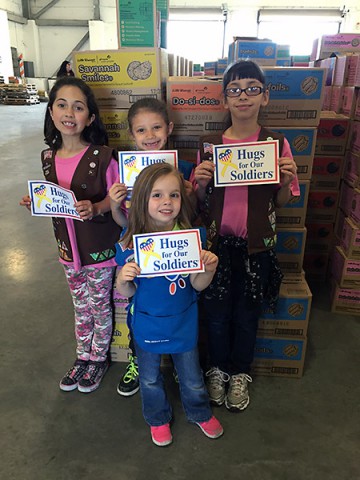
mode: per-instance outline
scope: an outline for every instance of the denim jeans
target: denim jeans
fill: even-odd
[[[146,422],[151,426],[159,426],[170,422],[172,418],[172,409],[167,397],[164,385],[163,377],[160,369],[161,355],[143,351],[135,341],[139,370],[140,388],[142,402],[143,414]],[[174,354],[171,355],[178,376],[180,393],[183,407],[186,415],[189,422],[198,423],[208,421],[212,416],[208,395],[204,382],[203,375],[199,363],[197,347],[196,349],[187,352]]]
[[[211,367],[217,367],[221,370],[231,375],[242,373],[250,374],[251,364],[253,360],[259,318],[262,311],[262,301],[250,308],[244,297],[245,283],[245,268],[240,255],[235,247],[229,247],[231,259],[231,287],[222,301],[216,298],[208,299],[203,296],[201,303],[207,327],[209,363]],[[270,258],[265,254],[259,254],[262,280],[265,290],[269,272]]]

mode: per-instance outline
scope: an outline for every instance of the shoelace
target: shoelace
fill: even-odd
[[[252,378],[249,375],[245,374],[238,374],[240,375],[235,375],[231,377],[231,382],[232,386],[233,394],[237,395],[238,394],[243,394],[245,391],[247,386],[247,382],[252,382]]]
[[[93,364],[93,363],[88,366],[88,368],[86,374],[84,375],[84,379],[88,379],[91,381],[93,381],[96,377],[97,376],[99,371],[103,368],[103,366],[98,364]]]
[[[69,369],[66,375],[67,376],[77,381],[78,377],[82,377],[83,374],[86,369],[86,365],[79,364],[75,364],[71,369]]]
[[[214,386],[222,386],[222,383],[227,383],[230,379],[230,375],[222,371],[217,367],[212,367],[207,373],[206,371],[206,376],[210,378],[209,379],[210,383]]]
[[[124,381],[128,383],[128,382],[132,381],[135,377],[139,375],[138,370],[138,365],[136,365],[132,359],[128,365],[126,374],[124,376]]]

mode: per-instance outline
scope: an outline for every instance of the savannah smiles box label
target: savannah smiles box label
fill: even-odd
[[[214,160],[215,164],[214,181],[215,186],[251,185],[262,184],[275,184],[279,182],[278,149],[279,151],[278,140],[272,140],[270,141],[238,144],[222,145],[214,146]]]
[[[168,163],[177,168],[178,164],[177,154],[177,150],[161,150],[157,151],[129,151],[119,152],[119,160],[120,182],[124,183],[129,189],[133,188],[136,179],[141,170],[155,163]]]
[[[32,215],[37,216],[62,217],[70,218],[82,221],[73,204],[77,201],[73,192],[51,182],[43,181],[28,181],[28,187],[31,200],[31,211]]]
[[[179,273],[185,273],[204,272],[204,267],[200,258],[201,242],[199,230],[195,229],[185,230],[166,232],[162,232],[134,235],[133,238],[135,261],[141,267],[141,274],[138,276],[158,276]]]

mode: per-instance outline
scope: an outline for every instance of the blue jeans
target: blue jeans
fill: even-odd
[[[161,355],[144,351],[136,342],[135,344],[139,369],[140,389],[142,401],[143,414],[146,422],[151,426],[159,426],[169,423],[172,418],[172,409],[167,397],[164,385],[163,377],[160,369]],[[171,355],[178,376],[181,399],[185,413],[189,422],[198,423],[208,421],[212,416],[208,395],[204,382],[202,371],[200,367],[197,348],[190,351]]]
[[[262,301],[250,308],[244,296],[245,284],[245,267],[236,248],[229,247],[231,259],[231,287],[224,298],[220,301],[216,298],[208,299],[203,295],[202,305],[206,320],[208,339],[208,348],[210,367],[217,367],[221,370],[231,375],[242,373],[249,374],[253,360],[259,318],[263,309]],[[262,281],[265,291],[269,274],[269,258],[266,254],[259,254]]]

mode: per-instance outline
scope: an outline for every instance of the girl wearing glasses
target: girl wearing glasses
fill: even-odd
[[[297,168],[292,156],[289,144],[283,135],[271,131],[260,126],[258,119],[260,109],[269,103],[269,92],[266,87],[264,73],[255,62],[241,60],[229,66],[224,74],[223,81],[224,106],[228,113],[228,124],[223,134],[203,137],[200,142],[199,163],[194,172],[195,188],[207,230],[208,248],[219,256],[219,263],[217,271],[211,284],[204,292],[202,299],[203,312],[207,323],[209,363],[209,368],[206,374],[210,400],[217,405],[225,404],[228,410],[236,412],[244,410],[249,403],[248,383],[252,381],[250,368],[253,360],[258,322],[265,299],[270,308],[275,309],[282,277],[274,250],[276,241],[275,224],[275,207],[284,206],[291,197],[300,195],[296,172]],[[214,165],[212,161],[212,145],[264,141],[270,139],[279,139],[279,152],[280,183],[276,185],[257,185],[247,186],[213,187]]]

